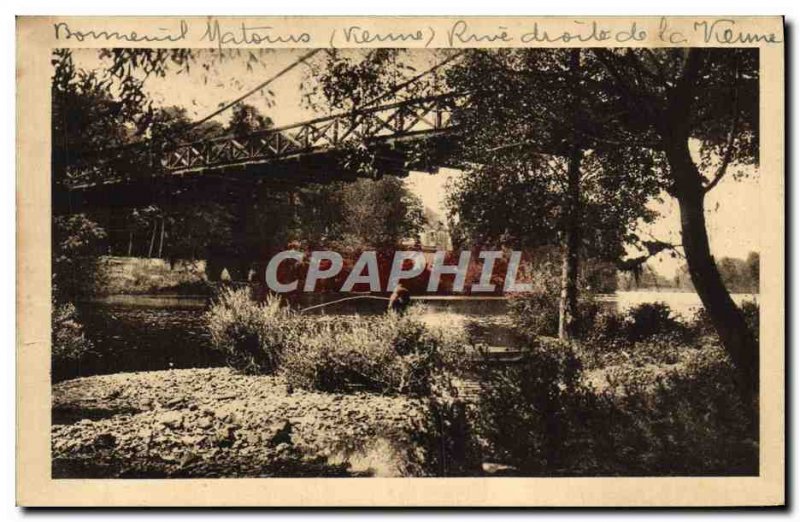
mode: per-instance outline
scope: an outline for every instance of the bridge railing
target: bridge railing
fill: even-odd
[[[258,132],[244,136],[228,136],[180,145],[166,150],[161,164],[167,171],[180,172],[231,165],[266,162],[328,149],[336,149],[356,140],[367,143],[396,138],[443,131],[452,126],[451,118],[454,109],[462,97],[454,93],[442,95],[406,100],[390,104],[320,118],[288,126]]]

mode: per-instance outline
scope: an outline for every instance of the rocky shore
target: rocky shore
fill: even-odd
[[[422,474],[414,441],[427,419],[425,403],[407,398],[358,393],[342,395],[292,390],[280,377],[240,375],[226,368],[213,368],[115,374],[76,379],[54,384],[52,440],[53,478],[82,477],[247,477],[272,476],[398,476]]]

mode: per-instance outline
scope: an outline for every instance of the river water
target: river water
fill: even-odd
[[[195,367],[208,367],[224,365],[224,357],[211,349],[209,336],[204,326],[203,315],[208,305],[207,299],[202,297],[115,296],[79,305],[79,312],[87,337],[93,341],[97,351],[84,361],[78,371],[80,375]],[[494,297],[470,298],[439,297],[431,299],[419,299],[427,305],[423,320],[432,324],[462,324],[467,320],[500,318],[507,313],[506,299]],[[688,319],[700,305],[699,299],[695,293],[677,292],[633,291],[601,296],[597,299],[621,311],[640,303],[661,301],[669,305],[676,314]],[[369,299],[345,302],[316,309],[307,313],[335,315],[356,313],[365,314],[383,313],[387,305],[385,300]],[[740,294],[734,296],[735,301],[757,300],[757,296]],[[492,331],[492,335],[503,345],[503,332]],[[321,301],[307,302],[300,306],[311,306]]]

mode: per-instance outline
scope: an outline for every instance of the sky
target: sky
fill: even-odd
[[[156,105],[165,106],[175,105],[185,107],[190,118],[199,119],[215,111],[220,105],[235,99],[288,66],[309,51],[303,50],[276,50],[262,56],[260,62],[254,64],[252,70],[248,70],[242,58],[231,57],[220,62],[207,73],[198,62],[186,73],[179,76],[168,74],[166,78],[151,77],[146,80],[145,89]],[[768,224],[760,222],[761,217],[758,184],[759,173],[749,168],[747,178],[739,180],[727,175],[706,198],[707,223],[713,255],[718,258],[726,256],[744,258],[751,251],[760,252],[760,230]],[[321,116],[303,104],[304,82],[308,80],[309,67],[300,65],[278,79],[262,92],[257,93],[246,100],[272,119],[278,127]],[[424,204],[444,217],[446,212],[443,204],[447,179],[462,173],[449,169],[442,169],[436,174],[413,172],[405,179],[409,189],[421,198]],[[650,206],[661,214],[656,222],[640,230],[658,240],[680,244],[680,218],[676,200],[665,195],[663,203],[653,201]],[[648,263],[658,273],[670,278],[684,261],[662,253]],[[97,50],[78,50],[74,53],[75,65],[89,70],[103,65],[97,56]],[[229,117],[228,112],[214,118],[224,124]],[[431,59],[420,56],[420,63]],[[320,53],[311,61],[320,59]]]

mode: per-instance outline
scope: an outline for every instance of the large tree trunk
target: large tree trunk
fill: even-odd
[[[738,381],[745,397],[752,405],[756,404],[758,393],[759,363],[758,345],[741,312],[732,299],[722,280],[710,250],[704,214],[704,192],[699,172],[689,153],[688,142],[674,144],[667,153],[670,167],[677,181],[673,192],[679,203],[680,208],[682,241],[692,282],[724,347],[738,371]]]
[[[566,340],[572,338],[576,335],[578,312],[577,308],[578,292],[579,254],[581,235],[580,173],[582,154],[579,142],[578,128],[579,122],[579,99],[576,94],[573,101],[571,149],[568,156],[567,177],[567,192],[565,196],[565,214],[564,219],[561,288],[559,307],[559,339]],[[569,63],[571,72],[578,78],[580,66],[580,49],[574,49],[570,52]]]
[[[737,379],[743,397],[757,410],[759,380],[759,360],[758,345],[741,312],[732,299],[722,280],[710,250],[704,214],[704,180],[691,156],[689,148],[689,124],[695,85],[698,80],[702,57],[699,48],[687,49],[682,74],[669,96],[661,133],[673,183],[670,192],[678,200],[680,209],[682,241],[692,282],[713,325],[720,338],[722,344],[737,369]]]
[[[563,340],[571,339],[577,334],[579,255],[581,237],[580,202],[580,174],[581,152],[576,145],[569,159],[568,172],[568,191],[566,197],[566,208],[562,260],[561,289],[559,308],[559,338]]]

